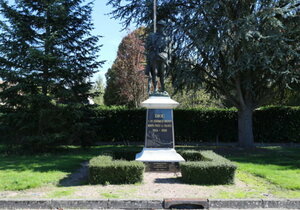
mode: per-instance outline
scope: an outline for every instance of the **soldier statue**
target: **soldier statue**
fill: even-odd
[[[147,64],[146,68],[145,73],[148,77],[148,94],[152,93],[151,92],[151,82],[153,86],[153,94],[162,94],[167,95],[167,92],[165,90],[165,85],[164,81],[166,73],[171,61],[170,57],[172,46],[171,48],[172,42],[170,36],[167,36],[166,31],[162,29],[166,26],[166,21],[160,20],[157,24],[157,31],[151,34],[147,37],[146,46],[145,46],[147,54]],[[159,77],[161,87],[159,91],[157,85],[157,77]]]

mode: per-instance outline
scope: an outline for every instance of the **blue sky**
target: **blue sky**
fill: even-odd
[[[105,64],[102,67],[99,72],[94,77],[95,80],[99,75],[105,80],[105,74],[108,68],[110,68],[114,61],[115,60],[118,47],[123,37],[128,33],[126,30],[122,31],[122,26],[119,20],[111,19],[111,17],[106,14],[112,11],[111,7],[106,5],[107,0],[94,0],[93,20],[95,27],[94,34],[104,36],[100,40],[100,44],[103,44],[100,54],[100,60],[106,60]]]

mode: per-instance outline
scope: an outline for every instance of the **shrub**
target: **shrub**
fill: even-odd
[[[130,161],[131,160],[135,160],[135,157],[137,153],[141,152],[142,148],[138,149],[134,148],[124,148],[120,149],[113,151],[112,152],[113,159],[122,160],[126,160]]]
[[[196,156],[197,151],[185,153],[191,155],[186,157],[192,157],[192,159],[202,156],[205,161],[191,161],[180,163],[181,172],[182,176],[182,180],[186,183],[193,184],[209,185],[224,184],[230,184],[234,183],[234,179],[236,168],[237,168],[235,164],[211,151],[199,151],[200,154]]]
[[[178,153],[187,161],[209,161],[210,159],[205,158],[202,154],[201,152],[194,150],[182,150],[180,151],[179,149]]]
[[[95,144],[95,142],[122,142],[126,145],[131,144],[134,142],[144,143],[145,133],[146,109],[128,109],[124,107],[107,107],[81,108],[66,106],[55,106],[50,109],[46,109],[41,111],[23,112],[0,115],[0,142],[13,145],[21,145],[29,150],[35,148],[39,151],[46,148],[66,144],[80,144],[84,146]],[[238,135],[237,112],[235,109],[215,109],[200,108],[196,109],[175,109],[174,114],[175,138],[176,142],[184,143],[195,142],[199,143],[208,142],[236,142]],[[273,107],[260,108],[254,112],[253,121],[253,126],[255,142],[260,143],[300,143],[300,107]],[[133,159],[128,156],[123,159]]]
[[[98,126],[97,133],[98,141],[109,141],[114,142],[119,141],[117,142],[123,141],[125,145],[130,143],[128,142],[136,141],[143,142],[145,135],[146,111],[143,109],[126,109],[123,107],[114,107],[110,109],[108,108],[95,109],[95,122]]]
[[[113,184],[132,184],[143,181],[143,175],[145,168],[144,164],[142,162],[134,161],[113,160],[111,156],[99,156],[90,160],[89,165],[89,180],[91,184],[104,184],[108,183]]]
[[[237,109],[197,108],[199,109],[175,109],[174,114],[175,140],[182,143],[189,142],[236,142],[238,136]],[[95,109],[95,117],[94,123],[97,127],[96,133],[99,141],[123,141],[126,145],[133,141],[143,143],[145,136],[145,123],[146,109],[127,109],[123,107],[105,108],[99,108]],[[299,130],[300,124],[300,107],[276,107],[272,106],[259,109],[254,111],[253,122],[253,126],[255,142],[260,143],[266,142],[270,143],[274,143],[278,142],[283,143],[300,142],[300,134]]]
[[[95,141],[96,134],[95,130],[97,129],[93,123],[92,117],[94,116],[94,112],[89,106],[81,105],[76,106],[74,105],[65,105],[59,104],[57,105],[51,105],[39,109],[17,110],[13,112],[7,112],[0,116],[0,141],[11,147],[18,145],[24,151],[37,153],[49,151],[58,146],[62,145],[79,144],[83,146],[91,146]]]
[[[300,107],[271,106],[263,107],[259,109],[254,112],[254,133],[255,139],[259,142],[266,142],[271,143],[275,142],[286,143],[300,143]]]
[[[218,142],[233,142],[237,141],[237,114],[236,110],[232,109],[218,109],[199,108],[197,109],[180,109],[174,110],[174,120],[175,134],[175,138],[177,142]]]

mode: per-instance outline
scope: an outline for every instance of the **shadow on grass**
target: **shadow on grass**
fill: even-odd
[[[228,150],[217,149],[216,152],[224,156],[230,160],[243,163],[250,163],[264,165],[273,165],[284,166],[285,169],[299,169],[300,167],[300,148],[282,147],[268,147],[264,148],[259,148],[247,150],[241,150],[241,149],[234,151],[234,149]]]
[[[202,146],[204,147],[199,146],[195,147],[185,146],[180,146],[175,150],[212,150],[218,154],[223,156],[232,161],[265,165],[274,165],[283,166],[287,169],[300,169],[300,147],[282,147],[278,146],[274,147],[261,147],[250,149],[245,149],[237,147],[231,146],[225,146],[221,147],[213,146]]]
[[[39,155],[0,155],[0,170],[24,171],[27,170],[40,172],[59,171],[71,174],[59,182],[59,186],[74,186],[86,184],[87,175],[85,175],[81,178],[74,180],[74,174],[77,174],[76,169],[82,168],[81,164],[98,155],[107,153],[118,150],[123,151],[141,149],[140,147],[112,146],[98,146],[85,149],[78,147],[69,147],[66,149],[52,153]],[[259,148],[247,150],[234,147],[189,147],[181,146],[176,148],[178,150],[189,150],[193,149],[202,150],[211,150],[233,161],[244,163],[249,163],[265,165],[275,165],[284,166],[285,169],[300,169],[300,148],[280,147],[273,147]],[[179,179],[173,178],[162,178],[155,181],[157,183],[164,183],[168,184],[173,183],[181,183]]]
[[[82,162],[87,161],[93,157],[110,152],[116,150],[124,150],[124,146],[97,146],[92,148],[83,149],[79,147],[72,147],[52,153],[37,155],[0,155],[1,160],[0,163],[0,170],[6,170],[21,171],[28,170],[41,172],[56,171],[60,171],[70,173],[79,168]]]
[[[60,180],[58,186],[59,187],[64,187],[79,186],[83,185],[88,184],[88,161],[84,161],[86,162],[80,163],[81,167],[79,168],[74,172],[70,174],[66,177],[65,178]]]

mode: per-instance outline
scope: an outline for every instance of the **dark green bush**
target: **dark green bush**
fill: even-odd
[[[92,184],[133,184],[138,182],[142,182],[143,178],[143,174],[145,169],[143,162],[133,161],[113,160],[111,156],[99,156],[90,160],[89,165],[89,182]]]
[[[113,159],[122,160],[135,160],[135,157],[137,153],[141,152],[142,149],[137,149],[133,148],[129,149],[128,148],[124,148],[122,149],[116,150],[112,152]]]
[[[276,142],[285,143],[300,143],[300,107],[295,107],[273,106],[268,107],[264,107],[259,109],[254,112],[254,135],[257,142],[263,142],[272,143]]]
[[[95,109],[95,122],[98,126],[97,132],[98,140],[99,141],[124,142],[124,144],[128,144],[133,141],[143,142],[145,134],[146,112],[144,109],[126,109],[122,107],[116,107],[118,108],[107,109],[109,108]]]
[[[189,161],[180,163],[180,167],[182,176],[182,180],[186,183],[192,184],[209,185],[226,184],[230,184],[234,183],[235,172],[237,168],[235,164],[211,151],[198,151],[199,155],[203,157],[204,161]],[[197,156],[193,155],[192,159]],[[198,152],[195,150],[194,154]]]
[[[178,153],[187,161],[206,161],[211,160],[206,158],[202,155],[202,153],[201,152],[194,150],[178,150]]]
[[[143,144],[145,136],[146,109],[127,109],[123,107],[96,107],[92,109],[72,108],[58,106],[54,109],[47,109],[37,112],[7,113],[0,117],[0,141],[13,145],[21,145],[31,150],[49,147],[67,144],[80,144],[84,146],[95,144],[97,142],[122,142],[126,145],[136,142]],[[174,112],[175,139],[177,143],[200,142],[198,143],[209,142],[237,142],[238,133],[237,122],[237,111],[233,109],[191,109],[185,110],[177,108]],[[266,107],[255,111],[253,118],[253,126],[255,142],[260,143],[300,143],[300,107]],[[125,159],[132,159],[128,155]]]
[[[214,109],[201,108],[197,109],[175,109],[174,112],[175,139],[177,143],[194,142],[237,142],[238,135],[237,118],[237,111],[234,109]],[[143,144],[145,136],[145,123],[146,109],[127,109],[123,107],[121,108],[115,108],[111,109],[107,108],[95,109],[95,125],[98,125],[97,133],[98,141],[120,141],[126,144],[134,141]],[[253,126],[255,142],[260,143],[266,142],[269,143],[283,143],[300,142],[300,107],[267,107],[254,111]]]
[[[135,160],[135,158],[136,154],[142,151],[142,147],[128,147],[130,146],[125,147],[121,147],[115,146],[115,148],[108,150],[104,150],[101,155],[110,156],[115,160],[126,160],[130,161],[131,160]]]
[[[237,141],[237,114],[235,110],[231,109],[206,109],[202,108],[200,109],[179,109],[174,111],[175,140],[178,142],[233,142]]]
[[[36,153],[49,151],[58,146],[65,145],[76,145],[89,146],[94,144],[96,135],[96,128],[93,124],[94,111],[89,106],[81,105],[64,105],[60,104],[56,105],[52,105],[38,109],[17,110],[6,112],[0,116],[0,140],[9,147],[13,147],[17,146],[24,151]]]

